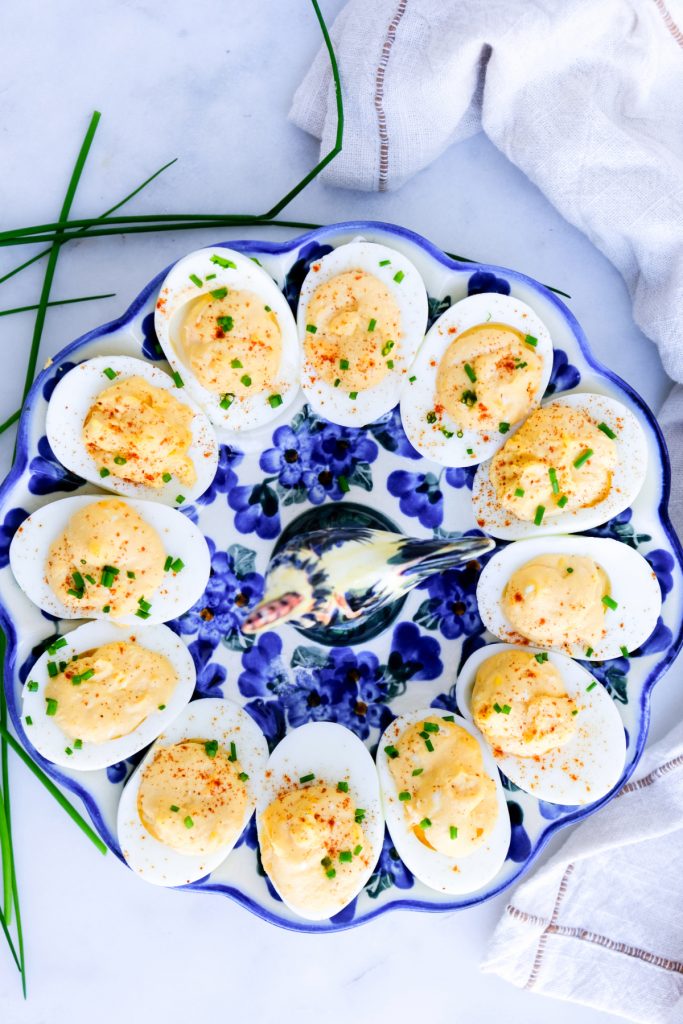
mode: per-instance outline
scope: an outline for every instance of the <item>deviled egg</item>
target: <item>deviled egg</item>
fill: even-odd
[[[156,885],[173,886],[187,884],[210,873],[224,861],[235,845],[253,812],[262,785],[268,750],[266,739],[260,729],[246,711],[231,701],[206,698],[191,702],[158,738],[124,787],[118,811],[118,838],[124,857],[131,868],[146,881]]]
[[[294,318],[282,293],[273,280],[257,262],[232,249],[216,246],[194,251],[176,263],[164,280],[156,306],[155,326],[160,345],[173,369],[177,386],[184,385],[217,426],[239,433],[267,425],[285,411],[299,392],[299,352]]]
[[[349,730],[335,723],[316,722],[306,724],[289,733],[274,750],[268,762],[264,787],[257,800],[257,824],[262,864],[276,890],[290,909],[307,920],[323,920],[337,914],[359,894],[371,875],[381,853],[384,829],[377,773],[367,747]]]
[[[198,528],[184,515],[159,503],[128,499],[79,496],[52,502],[35,511],[19,526],[10,546],[10,565],[18,585],[39,608],[61,619],[113,619],[130,626],[161,623],[181,615],[201,596],[210,575],[210,557],[206,540]]]
[[[565,655],[536,648],[494,644],[478,649],[467,661],[459,673],[456,690],[458,706],[464,715],[476,725],[489,745],[496,763],[503,774],[521,789],[545,801],[569,805],[579,805],[595,802],[611,790],[620,779],[625,764],[626,746],[624,727],[616,706],[605,688],[580,665]]]
[[[124,760],[145,747],[181,712],[192,696],[196,679],[194,663],[186,645],[164,625],[124,630],[116,623],[90,622],[55,640],[32,667],[23,691],[23,723],[33,746],[48,760],[66,767],[86,771],[99,769]]]
[[[299,336],[302,349],[302,388],[314,411],[332,422],[347,426],[361,426],[377,419],[396,405],[408,376],[408,370],[423,339],[427,321],[428,307],[425,285],[415,266],[403,254],[380,244],[359,239],[338,247],[312,264],[301,288],[297,318]]]
[[[211,485],[217,467],[218,447],[214,431],[207,418],[184,389],[178,388],[171,377],[156,366],[132,356],[101,356],[81,363],[61,378],[50,399],[46,419],[46,433],[53,452],[65,467],[101,487],[126,496],[157,500],[174,506],[180,493],[189,501],[196,499]]]
[[[387,825],[396,850],[407,867],[427,886],[443,893],[460,894],[474,892],[495,876],[504,863],[510,844],[511,826],[500,778],[489,750],[470,722],[439,709],[427,708],[403,715],[394,720],[385,731],[378,746],[377,763]]]
[[[465,298],[451,306],[434,324],[427,335],[410,370],[409,383],[401,398],[401,420],[411,443],[427,458],[449,467],[469,466],[483,461],[501,447],[509,435],[540,403],[551,375],[553,359],[552,341],[547,327],[530,307],[517,298],[496,293],[482,293]]]
[[[495,552],[481,573],[477,588],[477,602],[482,620],[491,633],[510,644],[531,644],[565,653],[575,658],[599,661],[626,655],[638,648],[654,631],[661,608],[661,591],[655,574],[645,558],[628,545],[611,539],[580,536],[555,536],[514,542]]]
[[[622,403],[606,395],[576,393],[553,398],[538,408],[492,458],[478,467],[473,486],[473,509],[478,525],[493,536],[509,539],[591,529],[617,515],[631,504],[643,486],[647,467],[647,448],[644,433],[636,418]]]

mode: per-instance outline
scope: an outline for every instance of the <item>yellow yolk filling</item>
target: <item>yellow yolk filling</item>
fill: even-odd
[[[399,754],[389,759],[389,768],[396,785],[408,825],[425,845],[449,857],[465,856],[474,852],[495,827],[499,812],[494,780],[486,773],[479,744],[471,734],[456,724],[434,716],[409,726],[399,737],[394,745]]]
[[[248,801],[246,786],[239,760],[230,761],[228,752],[203,740],[187,740],[167,747],[161,747],[143,771],[137,798],[138,813],[142,824],[154,838],[182,854],[193,855],[208,854],[232,842],[241,830]]]
[[[343,906],[358,892],[360,876],[367,870],[370,855],[361,824],[355,820],[356,806],[352,792],[338,792],[337,783],[317,782],[281,792],[261,815],[259,835],[263,866],[281,895],[295,905],[303,905],[312,910],[329,907],[331,901]]]
[[[86,616],[108,608],[112,618],[138,611],[140,598],[152,604],[154,592],[164,577],[165,551],[159,535],[132,507],[116,499],[107,499],[86,505],[71,517],[64,532],[55,540],[49,551],[46,566],[47,581],[61,602],[69,609]]]
[[[106,644],[80,654],[76,660],[69,660],[64,671],[49,680],[44,695],[57,701],[56,722],[68,737],[97,744],[130,734],[151,714],[170,701],[178,681],[177,673],[168,658],[136,643],[120,641]]]
[[[502,597],[503,611],[512,625],[522,637],[542,646],[569,647],[577,644],[584,647],[595,646],[605,633],[603,597],[609,594],[609,580],[603,569],[592,559],[583,556],[547,554],[533,558],[513,573],[505,586]]]
[[[380,383],[393,368],[398,345],[401,338],[401,314],[389,288],[375,276],[362,270],[352,270],[341,273],[318,286],[310,299],[306,313],[305,353],[310,373],[345,392],[364,391]]]
[[[615,444],[584,411],[557,403],[553,403],[535,411],[494,457],[488,472],[499,502],[519,519],[533,522],[539,505],[544,507],[544,518],[594,505],[606,498],[611,488],[613,474],[617,464],[617,453]]]
[[[163,474],[170,474],[186,485],[192,485],[196,479],[195,467],[188,454],[192,441],[191,426],[194,412],[165,389],[152,385],[142,377],[134,376],[111,385],[100,393],[88,412],[83,425],[83,438],[86,449],[97,465],[120,479],[159,489],[164,486]]]
[[[269,309],[258,294],[242,290],[216,289],[222,297],[216,298],[210,293],[203,294],[190,304],[181,329],[181,339],[187,361],[201,384],[211,392],[232,397],[245,397],[266,391],[276,393],[282,346],[281,332],[275,313]]]
[[[482,663],[477,673],[471,699],[471,709],[475,723],[496,751],[521,757],[530,757],[542,755],[567,743],[576,732],[575,701],[567,695],[559,670],[547,660],[539,662],[534,654],[517,650],[498,652]]]

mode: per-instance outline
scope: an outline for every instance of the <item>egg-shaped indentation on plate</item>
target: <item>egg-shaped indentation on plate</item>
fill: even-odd
[[[477,524],[491,535],[505,539],[517,539],[561,532],[575,532],[591,529],[618,515],[633,502],[643,486],[647,469],[647,447],[644,433],[635,415],[620,402],[609,396],[589,393],[554,396],[543,404],[495,456],[478,467],[473,486],[473,508]]]
[[[492,644],[479,649],[466,661],[458,676],[456,691],[458,707],[481,731],[501,772],[521,789],[544,801],[568,805],[581,805],[596,802],[617,784],[624,768],[626,745],[624,727],[618,711],[606,689],[575,661],[565,655],[532,647],[516,647],[506,644]]]
[[[557,535],[513,542],[495,552],[481,573],[477,587],[477,601],[481,618],[489,631],[507,643],[536,646],[559,651],[577,659],[600,661],[627,655],[637,649],[654,631],[661,609],[661,590],[655,574],[646,559],[627,544],[612,539],[572,535]]]
[[[19,586],[36,606],[60,619],[102,619],[140,628],[168,621],[182,614],[201,597],[210,575],[210,554],[204,535],[184,514],[160,503],[106,496],[77,496],[54,501],[36,510],[19,526],[10,546],[10,567]]]
[[[401,419],[410,441],[424,457],[449,467],[471,466],[489,458],[541,401],[551,375],[553,359],[552,341],[548,329],[534,310],[517,298],[496,293],[480,293],[455,302],[431,327],[410,370],[409,383],[401,398]]]
[[[257,802],[257,823],[262,863],[273,885],[287,906],[300,917],[310,920],[325,920],[338,913],[360,893],[376,866],[383,844],[384,824],[376,769],[368,750],[353,732],[337,724],[325,722],[305,724],[289,733],[274,750],[268,762],[264,787]]]
[[[124,786],[118,810],[118,840],[126,862],[144,881],[163,886],[179,886],[195,881],[216,869],[229,855],[250,819],[262,788],[268,749],[264,734],[244,709],[229,700],[207,698],[192,701],[158,738]]]
[[[61,378],[50,399],[46,417],[46,433],[54,454],[66,468],[105,489],[130,497],[158,501],[175,506],[180,493],[187,500],[195,500],[208,489],[215,475],[218,458],[218,446],[213,426],[185,388],[178,388],[172,378],[157,366],[129,356],[112,355],[97,357],[79,364]]]
[[[162,284],[155,312],[155,329],[162,348],[179,382],[183,384],[216,425],[239,436],[270,423],[282,415],[299,392],[299,351],[295,321],[286,299],[272,278],[257,262],[229,248],[214,246],[192,252],[175,264]]]
[[[406,256],[384,245],[359,239],[340,246],[312,264],[301,288],[297,316],[298,333],[302,350],[302,386],[307,399],[316,413],[335,423],[346,426],[361,426],[377,419],[395,406],[408,379],[410,366],[423,339],[427,321],[428,305],[425,285],[417,269]]]
[[[196,670],[187,646],[167,627],[162,625],[124,629],[115,623],[90,622],[56,639],[32,667],[23,689],[22,719],[28,738],[43,757],[65,767],[85,771],[100,769],[124,760],[150,744],[190,701],[196,683]]]
[[[388,726],[380,740],[377,752],[377,764],[387,825],[395,848],[408,869],[427,886],[440,892],[461,895],[477,891],[496,875],[505,861],[510,844],[511,828],[508,810],[499,774],[487,745],[470,721],[437,708],[426,708],[399,716]]]

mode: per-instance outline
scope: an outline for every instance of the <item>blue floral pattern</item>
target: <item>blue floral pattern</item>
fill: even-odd
[[[38,495],[48,495],[60,491],[74,491],[85,484],[85,480],[65,468],[56,458],[45,435],[38,441],[38,453],[30,462],[29,466],[30,476],[28,486],[31,493]]]

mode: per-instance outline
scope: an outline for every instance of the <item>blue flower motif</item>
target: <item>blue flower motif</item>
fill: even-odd
[[[472,491],[474,478],[477,467],[473,466],[471,467],[466,467],[448,468],[445,473],[446,482],[451,486],[458,489],[465,487]]]
[[[661,617],[659,617],[655,628],[650,636],[640,647],[637,653],[641,655],[647,655],[657,653],[666,650],[671,647],[673,638],[671,630],[664,624]]]
[[[283,293],[296,317],[299,296],[302,284],[310,269],[312,264],[333,250],[330,245],[321,245],[315,241],[302,247],[299,251],[299,257],[291,267],[286,276],[283,288]]]
[[[243,670],[238,678],[238,686],[241,694],[246,697],[263,696],[280,693],[289,686],[289,675],[281,657],[282,649],[282,640],[276,632],[268,632],[258,636],[256,643],[242,654],[242,662]]]
[[[58,365],[52,374],[47,378],[42,387],[42,393],[45,400],[49,401],[57,385],[61,380],[65,374],[78,365],[80,361],[76,362],[67,361]]]
[[[259,697],[247,703],[244,707],[260,728],[264,734],[271,752],[284,737],[286,733],[286,728],[284,711],[279,701],[275,700],[266,701]]]
[[[437,640],[421,633],[417,625],[406,621],[398,624],[393,632],[392,649],[388,660],[387,669],[394,680],[402,681],[413,680],[431,680],[439,677],[443,671],[443,664],[440,657],[441,649]]]
[[[413,887],[414,883],[413,875],[400,858],[394,846],[388,831],[386,831],[381,853],[375,870],[366,884],[365,889],[369,897],[375,899],[386,889],[395,886],[400,889],[408,889]]]
[[[453,640],[462,635],[476,635],[484,632],[484,626],[479,614],[475,591],[476,581],[471,589],[463,585],[464,571],[453,569],[430,577],[420,587],[428,591],[430,597],[422,603],[413,617],[414,621],[430,629],[439,629],[447,639]]]
[[[630,659],[626,657],[619,657],[601,662],[593,662],[583,661],[579,662],[583,668],[604,686],[614,699],[623,704],[628,704],[627,677],[630,667]]]
[[[141,326],[143,336],[142,347],[142,355],[146,358],[153,361],[160,361],[166,358],[157,338],[154,322],[154,313],[148,313],[143,320]]]
[[[647,553],[646,559],[652,568],[659,582],[663,601],[671,591],[673,586],[673,576],[674,560],[672,555],[667,551],[663,549],[655,549]]]
[[[310,721],[333,721],[358,731],[360,719],[366,715],[367,708],[361,707],[362,716],[354,712],[360,699],[360,682],[364,684],[369,692],[375,693],[375,686],[381,678],[381,669],[377,656],[371,652],[356,652],[350,648],[333,648],[326,655],[314,648],[297,648],[292,658],[294,684],[290,691],[282,695],[282,700],[285,705],[290,726],[296,727]],[[369,736],[369,728],[360,730]]]
[[[638,544],[650,542],[651,538],[649,534],[636,533],[632,520],[633,513],[631,508],[627,508],[607,522],[586,532],[590,536],[606,537],[618,540],[637,550]]]
[[[511,836],[510,845],[506,859],[511,860],[516,863],[522,863],[527,860],[531,852],[531,843],[528,835],[523,825],[523,821],[524,815],[522,807],[515,801],[508,801],[507,805],[511,823]]]
[[[347,479],[352,478],[358,463],[371,463],[376,460],[378,452],[377,444],[363,431],[325,422],[322,430],[313,435],[313,457],[316,463],[322,465],[337,478],[343,476]]]
[[[219,458],[215,476],[210,486],[205,493],[195,500],[201,505],[207,505],[213,503],[219,494],[227,494],[236,485],[238,478],[233,468],[238,466],[244,457],[242,451],[225,444],[219,446]]]
[[[562,818],[578,809],[578,805],[566,805],[538,800],[538,808],[542,817],[548,820],[554,820]]]
[[[266,482],[258,485],[233,487],[228,496],[228,503],[235,512],[235,526],[241,533],[246,534],[254,532],[262,539],[272,539],[278,536],[280,532],[279,504],[277,495]]]
[[[264,590],[264,578],[254,570],[255,552],[240,545],[232,545],[227,552],[216,550],[214,542],[207,538],[211,555],[211,574],[204,593],[192,608],[176,621],[181,634],[197,634],[197,639],[215,648],[221,640],[230,641],[240,646],[240,626],[250,609],[261,600]]]
[[[282,488],[293,488],[302,484],[304,474],[309,466],[313,445],[311,437],[307,430],[294,431],[288,424],[277,428],[273,435],[273,447],[265,450],[260,457],[259,465],[264,472],[275,476]]]
[[[432,327],[435,322],[452,304],[450,296],[446,296],[440,299],[430,296],[428,299],[428,310],[427,331]]]
[[[38,455],[32,459],[29,465],[30,478],[28,486],[31,493],[41,495],[51,494],[57,491],[73,491],[84,485],[85,481],[65,468],[56,458],[45,435],[38,441]]]
[[[9,564],[9,548],[16,531],[23,521],[28,517],[29,513],[25,510],[21,508],[13,508],[8,511],[0,528],[0,569]]]
[[[577,367],[569,363],[567,355],[563,350],[556,348],[553,354],[553,364],[550,379],[544,395],[544,397],[548,397],[557,392],[567,391],[577,387],[580,382],[581,376]]]
[[[505,279],[497,276],[492,272],[482,270],[478,270],[471,275],[468,282],[468,295],[493,292],[506,295],[509,295],[511,290],[509,282]]]
[[[117,784],[123,781],[128,773],[129,768],[125,761],[122,761],[106,767],[106,773],[108,781],[113,784]]]
[[[440,525],[443,519],[443,495],[440,489],[438,478],[432,473],[413,473],[403,470],[395,470],[388,476],[387,485],[389,493],[398,498],[400,510],[407,516],[416,517],[423,526],[434,529]]]
[[[197,674],[196,683],[196,694],[203,697],[224,697],[222,689],[227,677],[227,671],[224,666],[211,660],[214,649],[214,644],[204,639],[197,639],[187,646],[195,664]]]
[[[400,408],[398,405],[367,427],[369,431],[384,449],[397,455],[414,460],[421,459],[420,453],[413,447],[405,432],[400,415]]]

